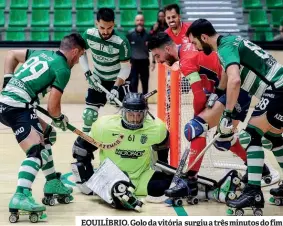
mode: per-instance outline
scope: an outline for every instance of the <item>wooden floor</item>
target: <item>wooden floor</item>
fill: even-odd
[[[192,206],[187,205],[182,208],[176,208],[168,207],[164,204],[155,204],[145,203],[142,213],[138,213],[131,211],[120,211],[110,208],[102,202],[95,196],[87,196],[80,194],[78,190],[74,187],[74,202],[68,205],[64,205],[60,204],[52,207],[47,206],[48,225],[75,225],[75,216],[92,216],[99,215],[108,216],[119,215],[124,216],[128,215],[165,216],[187,215],[196,216],[204,215],[221,216],[225,215],[226,210],[226,206],[212,201],[208,202],[202,202],[198,205]],[[8,207],[9,201],[16,188],[18,170],[21,163],[25,156],[19,147],[10,129],[0,124],[0,201],[0,225],[10,225],[8,220],[9,216]],[[56,170],[63,173],[65,178],[65,182],[71,186],[74,186],[71,173],[70,163],[74,161],[71,153],[71,149],[76,136],[70,132],[62,132],[58,130],[57,135],[57,142],[53,148],[53,152]],[[81,116],[84,105],[63,105],[63,112],[68,116],[71,123],[80,128],[82,124]],[[283,207],[276,207],[268,203],[270,187],[265,187],[264,190],[266,205],[264,209],[264,215],[283,215]],[[39,172],[38,176],[32,188],[35,199],[40,202],[43,195],[43,186],[45,181],[42,172]],[[118,111],[109,105],[100,111],[101,115],[115,113]],[[25,216],[21,216],[20,221],[16,224],[21,225],[30,225],[29,219]],[[156,106],[150,105],[150,111],[156,113]],[[274,163],[274,167],[279,170],[273,158],[270,159]],[[97,157],[93,164],[97,167]],[[39,223],[36,225],[47,225],[47,223]],[[47,119],[48,123],[51,120]]]

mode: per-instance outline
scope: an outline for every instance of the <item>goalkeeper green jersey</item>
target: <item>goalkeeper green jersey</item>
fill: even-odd
[[[114,141],[119,134],[123,134],[124,138],[121,143],[115,149],[109,150],[100,149],[100,162],[102,162],[107,158],[111,159],[121,170],[127,172],[131,180],[138,180],[142,173],[150,169],[151,155],[151,145],[158,144],[165,140],[167,133],[166,125],[159,119],[157,118],[154,120],[149,117],[145,120],[142,128],[136,130],[132,130],[126,129],[122,126],[121,117],[120,115],[101,116],[97,121],[93,123],[90,135],[92,137],[96,140],[103,143],[110,143]]]
[[[85,31],[83,35],[84,40],[85,40],[87,45],[87,49],[90,49],[92,56],[94,64],[94,69],[93,73],[103,80],[110,81],[116,80],[120,70],[120,61],[126,61],[130,59],[131,52],[130,51],[130,46],[128,41],[126,37],[120,34],[114,30],[112,35],[109,39],[105,40],[101,37],[97,28],[90,28]]]
[[[10,106],[17,107],[23,107],[27,104],[32,104],[35,102],[39,102],[40,97],[41,98],[54,87],[60,91],[63,92],[70,78],[71,70],[67,63],[67,59],[60,51],[38,50],[27,50],[26,59],[25,63],[19,67],[19,68],[1,92],[0,101],[1,102]]]
[[[229,35],[224,37],[220,35],[217,41],[218,47],[218,53],[221,63],[226,70],[229,66],[229,65],[236,64],[243,66],[241,73],[241,88],[245,90],[256,97],[260,98],[267,88],[276,89],[283,87],[283,70],[282,65],[277,62],[269,53],[265,51],[260,47],[250,41],[238,36]]]

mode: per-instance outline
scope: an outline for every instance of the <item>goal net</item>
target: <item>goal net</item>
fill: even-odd
[[[177,167],[179,161],[185,149],[189,144],[184,135],[184,125],[189,122],[189,120],[193,118],[193,96],[187,79],[184,78],[178,71],[174,71],[159,63],[158,68],[158,117],[165,121],[170,132],[170,165]],[[200,175],[208,177],[217,180],[221,179],[224,175],[232,169],[239,170],[243,176],[246,170],[246,167],[243,161],[237,156],[231,152],[223,152],[218,150],[213,146],[205,153],[200,171]],[[276,183],[280,178],[279,172],[274,169],[269,162],[267,157],[264,162],[268,165],[272,175],[272,184]],[[212,138],[215,133],[216,127],[207,132],[207,144]],[[266,185],[263,180],[261,185],[265,186]],[[239,125],[240,127],[244,125]]]

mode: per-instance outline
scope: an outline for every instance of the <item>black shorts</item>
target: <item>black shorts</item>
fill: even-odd
[[[107,102],[106,93],[102,91],[100,92],[94,89],[88,88],[88,90],[86,98],[86,104],[98,107],[98,108],[104,106],[106,103]],[[119,87],[118,92],[119,90],[119,100],[122,101],[125,95],[125,89],[127,93],[128,89],[129,91],[129,86],[128,82],[123,85]],[[101,85],[109,91],[113,88],[115,81],[103,81],[102,79],[101,84]]]
[[[280,130],[283,126],[283,92],[278,92],[266,91],[262,96],[259,102],[255,107],[254,112],[253,110],[252,116],[260,116],[264,114],[266,114],[267,119],[270,124],[274,127]]]
[[[251,97],[248,92],[245,91],[241,89],[239,95],[237,102],[233,111],[233,119],[242,121],[243,123],[247,115],[251,101]],[[226,104],[226,94],[224,94],[217,100],[220,102],[225,106]]]
[[[19,143],[25,139],[30,133],[32,127],[41,134],[43,134],[41,126],[36,113],[34,109],[32,107],[31,109],[25,108],[17,108],[6,105],[0,102],[0,122],[9,127],[12,129],[15,135],[18,142]]]

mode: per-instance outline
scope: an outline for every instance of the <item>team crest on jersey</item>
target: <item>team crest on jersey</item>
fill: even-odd
[[[113,54],[113,48],[115,48],[111,45],[109,45],[108,48],[108,52],[109,54]]]
[[[143,134],[142,133],[140,140],[141,144],[145,144],[146,143],[148,138],[147,139],[147,135]]]

